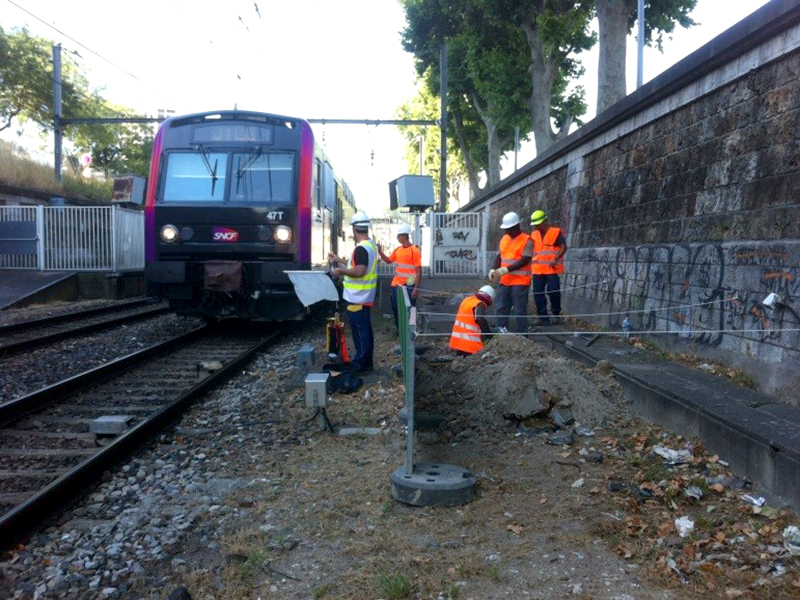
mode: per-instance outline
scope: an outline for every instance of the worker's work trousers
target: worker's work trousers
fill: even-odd
[[[508,286],[501,284],[496,288],[495,304],[498,316],[497,323],[498,327],[502,327],[507,328],[509,321],[508,316],[513,305],[515,316],[515,326],[514,330],[518,333],[526,332],[528,328],[527,317],[527,306],[530,287],[527,285],[514,285]]]
[[[399,333],[398,301],[398,295],[402,294],[401,289],[403,286],[397,285],[399,286],[392,287],[390,298],[391,307],[394,317],[394,321],[396,328],[396,333]],[[405,286],[408,290],[409,298],[412,306],[416,306],[416,299],[412,297],[412,293],[414,290],[414,286]]]
[[[561,311],[560,284],[559,275],[555,274],[539,275],[533,274],[533,292],[536,309],[541,321],[545,322],[549,322],[547,306],[547,300],[549,297],[551,313],[553,315],[560,315]]]
[[[356,351],[351,363],[351,367],[354,372],[369,370],[373,369],[373,356],[374,340],[371,319],[371,307],[364,305],[349,305],[346,311],[348,317],[351,330]],[[355,308],[361,306],[360,310],[354,311],[349,310],[351,307]]]

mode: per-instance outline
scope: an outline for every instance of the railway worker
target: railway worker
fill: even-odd
[[[508,333],[508,316],[513,305],[515,315],[516,333],[527,332],[527,306],[531,281],[531,263],[534,252],[533,244],[529,235],[521,231],[519,214],[513,212],[504,214],[500,228],[506,231],[499,245],[499,252],[488,275],[490,280],[500,282],[496,292],[497,312],[499,316],[497,324],[501,333]]]
[[[412,307],[416,305],[416,301],[422,276],[421,255],[419,248],[410,242],[411,227],[407,224],[402,224],[398,227],[397,240],[401,245],[393,250],[390,256],[385,255],[380,244],[377,245],[378,251],[382,260],[388,264],[395,264],[395,275],[391,283],[392,289],[390,299],[397,333],[399,331],[397,302],[398,288],[405,286],[408,290]]]
[[[375,299],[377,287],[377,266],[378,251],[376,245],[369,237],[370,218],[362,211],[357,211],[350,221],[357,246],[347,262],[332,253],[328,254],[329,261],[340,265],[331,272],[331,278],[344,277],[343,299],[348,303],[346,309],[356,351],[350,367],[356,373],[371,371],[373,367],[374,336],[371,321],[371,308]]]
[[[484,346],[482,336],[490,332],[490,328],[484,316],[488,307],[494,302],[495,291],[492,286],[487,285],[480,288],[478,292],[464,299],[460,304],[452,330],[449,346],[460,354],[473,354],[481,350]]]
[[[551,314],[555,316],[559,316],[561,311],[560,294],[560,281],[559,274],[564,273],[563,257],[567,250],[567,245],[559,227],[549,225],[546,213],[540,209],[532,213],[530,223],[534,228],[531,235],[534,247],[534,256],[532,264],[534,299],[540,325],[550,325],[550,320],[547,309],[547,301],[549,297]]]

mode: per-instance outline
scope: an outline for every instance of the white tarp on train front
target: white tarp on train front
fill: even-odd
[[[307,307],[317,302],[326,300],[335,302],[339,300],[338,292],[333,282],[327,273],[318,271],[284,271],[289,277],[294,287],[296,294],[303,305]]]

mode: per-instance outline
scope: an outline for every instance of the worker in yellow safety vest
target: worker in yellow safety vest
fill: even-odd
[[[564,273],[563,257],[567,250],[567,245],[560,228],[549,225],[546,213],[540,209],[532,213],[530,222],[534,229],[531,234],[534,247],[534,255],[532,263],[533,294],[540,325],[550,325],[550,320],[547,309],[547,298],[550,303],[551,314],[556,316],[561,314],[560,283],[559,274]]]
[[[481,350],[484,346],[481,336],[489,333],[490,329],[484,316],[488,307],[494,302],[495,290],[491,286],[487,285],[480,288],[478,292],[465,298],[460,304],[453,327],[449,347],[461,354],[473,354]]]
[[[381,246],[377,244],[379,255],[384,262],[395,265],[395,275],[391,283],[392,289],[390,299],[396,330],[399,331],[397,301],[398,288],[405,286],[409,293],[411,305],[415,306],[419,291],[419,287],[422,277],[421,256],[420,249],[410,242],[411,227],[407,224],[402,224],[398,226],[397,239],[401,245],[393,250],[390,256],[385,255]]]
[[[490,280],[500,282],[496,292],[496,300],[498,319],[497,325],[500,332],[508,332],[508,316],[513,305],[515,315],[516,333],[527,332],[527,310],[531,281],[531,261],[533,257],[533,244],[529,235],[521,231],[519,215],[513,211],[504,215],[500,227],[507,232],[500,241],[499,252],[488,275]]]
[[[371,308],[375,300],[377,288],[377,266],[378,251],[376,245],[369,237],[370,218],[362,211],[358,211],[351,219],[354,237],[357,244],[350,258],[346,261],[332,253],[328,255],[329,261],[338,265],[331,273],[332,278],[343,277],[343,298],[347,303],[346,310],[356,350],[350,369],[357,373],[373,371],[373,359],[374,339],[371,321]]]

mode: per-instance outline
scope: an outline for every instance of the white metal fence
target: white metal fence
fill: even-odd
[[[423,275],[437,277],[459,277],[482,276],[488,271],[487,250],[486,246],[488,222],[488,212],[478,213],[446,213],[406,214],[372,220],[372,234],[375,241],[383,245],[384,251],[388,254],[398,245],[395,238],[398,225],[406,223],[413,229],[412,241],[421,248]],[[379,263],[377,272],[381,275],[389,275],[394,273],[394,265]]]
[[[114,207],[37,207],[0,207],[0,268],[56,270],[104,271],[134,270],[144,268],[144,216],[142,212]]]
[[[486,246],[487,242],[488,212],[476,212],[474,213],[432,213],[431,246],[432,250],[431,265],[432,276],[483,276],[487,271]]]

